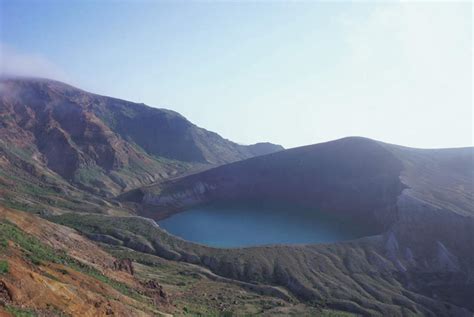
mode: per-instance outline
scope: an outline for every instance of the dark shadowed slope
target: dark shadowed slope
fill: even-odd
[[[148,210],[179,210],[192,205],[220,200],[252,200],[288,203],[310,207],[356,219],[364,217],[364,221],[371,221],[373,225],[382,229],[394,219],[395,214],[391,212],[395,207],[397,198],[405,187],[398,178],[404,166],[394,155],[377,142],[361,138],[349,138],[331,142],[291,149],[227,165],[154,186],[144,188],[141,193],[143,203],[159,207]]]
[[[125,190],[178,175],[189,171],[235,161],[283,149],[279,146],[270,144],[265,145],[245,146],[224,139],[215,133],[199,128],[177,113],[169,110],[159,109],[118,99],[92,94],[56,81],[37,79],[14,78],[0,80],[0,148],[3,160],[8,161],[10,165],[27,164],[41,174],[53,174],[74,185],[101,195],[115,195]]]
[[[287,150],[222,166],[199,173],[141,189],[142,202],[166,209],[178,210],[197,204],[218,200],[263,200],[287,202],[314,207],[330,212],[352,217],[368,216],[377,222],[389,225],[397,215],[397,203],[402,196],[409,196],[437,208],[448,209],[461,215],[473,215],[473,161],[474,150],[470,148],[435,150],[423,150],[391,145],[363,138],[347,138],[334,141]],[[378,216],[379,212],[383,215],[382,219]]]

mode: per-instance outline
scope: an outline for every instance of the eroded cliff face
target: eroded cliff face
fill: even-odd
[[[399,199],[398,206],[398,220],[386,234],[388,241],[393,241],[397,243],[388,244],[394,246],[387,249],[392,258],[399,259],[404,263],[401,267],[414,268],[425,271],[440,272],[464,272],[473,278],[474,259],[472,255],[474,243],[474,217],[459,215],[448,210],[440,209],[419,200],[407,194],[402,194]]]
[[[19,80],[2,80],[1,84],[3,88],[0,97],[0,132],[3,150],[10,154],[6,157],[28,162],[44,173],[53,172],[69,183],[96,194],[107,196],[117,194],[126,189],[156,181],[183,171],[187,168],[182,164],[167,162],[161,162],[118,135],[95,113],[92,105],[108,98],[99,97],[60,83],[44,80]]]
[[[213,193],[216,189],[215,185],[213,185],[203,182],[198,181],[192,185],[192,187],[184,190],[168,194],[162,193],[164,194],[157,195],[153,192],[145,191],[142,198],[141,203],[146,205],[161,206],[171,210],[181,210],[187,207],[203,204],[212,200]]]
[[[407,188],[404,192],[405,196],[410,196],[425,204],[429,204],[437,209],[442,209],[465,216],[474,216],[474,148],[432,149],[417,149],[388,144],[380,143],[383,146],[402,162],[403,168],[401,172],[400,179]]]

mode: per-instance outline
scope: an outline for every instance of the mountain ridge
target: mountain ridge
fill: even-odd
[[[281,146],[271,144],[247,146],[240,145],[222,138],[217,134],[198,127],[176,112],[171,110],[154,108],[148,106],[119,99],[92,94],[63,83],[46,79],[4,78],[0,82],[0,129],[3,151],[35,165],[38,170],[48,169],[82,189],[101,195],[112,196],[125,190],[195,169],[201,169],[273,151],[282,150]]]
[[[260,175],[255,181],[258,183],[270,173],[278,174],[280,178],[276,180],[270,180],[266,183],[278,183],[282,190],[297,184],[304,187],[313,187],[320,181],[331,178],[345,171],[345,177],[356,177],[355,173],[366,176],[365,171],[370,171],[377,167],[377,171],[372,171],[384,177],[390,168],[394,168],[393,182],[398,182],[398,177],[403,182],[398,185],[398,194],[403,190],[418,188],[420,192],[427,189],[420,187],[424,184],[416,185],[417,179],[414,174],[423,172],[430,182],[426,186],[435,186],[435,182],[448,182],[450,178],[456,177],[453,181],[462,182],[466,188],[460,189],[464,194],[457,198],[457,204],[464,203],[461,213],[469,211],[469,207],[473,205],[472,190],[474,147],[470,147],[446,149],[419,149],[395,145],[360,137],[347,137],[341,139],[294,148],[283,151],[232,163],[155,185],[157,191],[172,192],[174,187],[179,188],[184,188],[194,182],[206,183],[206,180],[216,181],[226,178],[226,182],[215,184],[207,184],[211,187],[221,187],[231,183],[236,186],[246,187],[242,184],[232,183],[228,177],[233,177],[236,182],[241,182],[246,176],[249,183],[251,176]],[[153,186],[147,186],[145,190],[152,195]],[[303,186],[305,178],[312,184]],[[292,178],[294,173],[299,173],[293,183]],[[314,173],[309,176],[304,173]],[[430,163],[433,170],[429,170]],[[275,197],[282,197],[281,193]],[[445,173],[437,176],[437,173]]]

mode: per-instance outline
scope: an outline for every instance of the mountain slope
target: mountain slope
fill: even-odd
[[[438,209],[443,208],[462,215],[473,216],[473,182],[474,170],[473,166],[474,148],[434,150],[423,150],[391,145],[363,138],[345,138],[339,140],[291,149],[222,166],[198,173],[149,186],[135,191],[136,197],[141,197],[142,203],[160,207],[156,208],[159,217],[160,210],[174,209],[179,210],[196,204],[200,204],[216,200],[265,200],[285,202],[312,207],[334,213],[339,213],[347,217],[378,217],[377,213],[384,214],[380,221],[388,226],[396,214],[395,209],[401,197],[409,196],[417,199]]]
[[[41,177],[45,174],[55,174],[77,187],[104,196],[113,196],[125,190],[185,173],[194,170],[235,161],[268,152],[281,150],[280,146],[268,144],[264,146],[243,146],[224,139],[215,133],[199,128],[177,113],[169,110],[152,108],[144,105],[92,94],[59,82],[43,79],[10,78],[0,80],[0,147],[3,161],[8,161],[11,166],[17,161],[27,165]]]
[[[403,168],[402,163],[381,145],[370,140],[359,138],[349,138],[335,141],[291,149],[226,165],[196,174],[136,190],[123,196],[137,199],[145,205],[145,209],[150,211],[149,215],[159,217],[161,212],[179,210],[193,205],[215,201],[230,200],[249,201],[253,200],[286,203],[315,208],[333,213],[356,220],[363,219],[381,231],[394,220],[397,198],[405,187],[400,181],[399,176]]]
[[[74,230],[21,211],[0,207],[0,316],[107,316],[195,316],[214,316],[229,315],[236,311],[243,315],[284,316],[306,316],[310,315],[327,316],[352,316],[300,303],[293,298],[282,299],[267,292],[259,295],[259,290],[273,289],[271,286],[258,286],[221,277],[199,266],[171,261],[149,254],[140,253],[128,248],[120,248],[116,246],[98,245]],[[136,219],[152,224],[144,218],[130,217],[132,221]]]
[[[413,247],[418,240],[397,240],[398,234],[392,232],[354,241],[329,244],[285,246],[269,246],[228,249],[217,249],[189,242],[172,236],[150,221],[137,217],[113,217],[101,215],[82,215],[66,214],[50,219],[75,228],[94,240],[112,244],[117,250],[135,250],[140,254],[152,254],[172,261],[189,263],[207,268],[215,274],[232,280],[243,281],[260,293],[267,294],[286,300],[294,296],[301,302],[311,306],[329,308],[365,316],[471,316],[474,309],[470,296],[474,291],[472,265],[474,261],[467,252],[461,259],[459,249],[453,248],[448,252],[443,244],[433,242],[434,248],[421,253]],[[464,223],[465,228],[458,227],[459,236],[457,243],[472,247],[474,240],[468,233],[474,229],[474,223]],[[445,266],[446,262],[459,260],[460,266],[455,271]],[[406,250],[411,248],[414,252],[408,257]]]
[[[0,273],[0,313],[3,307],[14,315],[27,316],[64,316],[64,314],[76,316],[102,316],[111,315],[136,316],[155,316],[168,315],[160,312],[161,308],[167,309],[165,302],[158,307],[151,304],[154,290],[141,283],[134,275],[126,261],[120,261],[105,252],[90,241],[69,228],[57,225],[23,212],[6,209],[0,206],[0,239],[3,243],[0,247],[0,263],[3,263],[3,269]]]

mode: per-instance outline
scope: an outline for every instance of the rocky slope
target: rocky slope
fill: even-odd
[[[51,316],[69,315],[78,316],[104,316],[109,315],[140,316],[168,315],[160,312],[160,308],[166,309],[166,305],[156,306],[150,304],[152,291],[135,277],[126,262],[118,260],[102,250],[93,243],[69,228],[57,225],[25,213],[0,207],[0,261],[2,268],[0,274],[0,311],[4,310],[16,315],[34,316],[38,315]]]
[[[419,252],[417,239],[402,238],[396,230],[379,235],[349,242],[298,246],[271,246],[236,249],[216,249],[188,242],[172,236],[147,219],[136,217],[125,218],[99,215],[68,215],[54,216],[51,220],[76,228],[90,238],[110,244],[117,248],[132,249],[142,253],[151,254],[173,261],[190,263],[210,269],[214,273],[233,281],[246,282],[245,288],[288,301],[292,298],[315,307],[323,307],[368,316],[472,316],[473,307],[470,298],[474,291],[472,266],[474,262],[470,254],[462,254],[458,248],[444,245],[441,241],[431,240],[424,252]],[[460,232],[457,241],[460,245],[468,245],[471,249],[474,241],[469,233],[474,229],[474,223],[464,223],[464,232]]]
[[[3,161],[20,161],[40,176],[52,173],[72,184],[88,191],[107,196],[115,195],[125,190],[178,175],[193,170],[235,161],[270,152],[281,150],[280,146],[269,144],[259,144],[252,146],[243,146],[224,139],[215,133],[199,128],[177,113],[169,110],[153,108],[144,105],[89,93],[62,83],[46,79],[4,78],[0,82],[0,147]]]
[[[274,289],[270,286],[259,286],[219,276],[200,266],[167,260],[153,255],[136,252],[130,249],[117,246],[98,245],[74,230],[48,221],[27,213],[0,207],[0,316],[79,316],[183,316],[187,315],[208,316],[230,315],[233,311],[245,315],[282,316],[341,316],[342,312],[303,304],[291,297],[280,298],[269,292],[260,295],[258,290]]]

